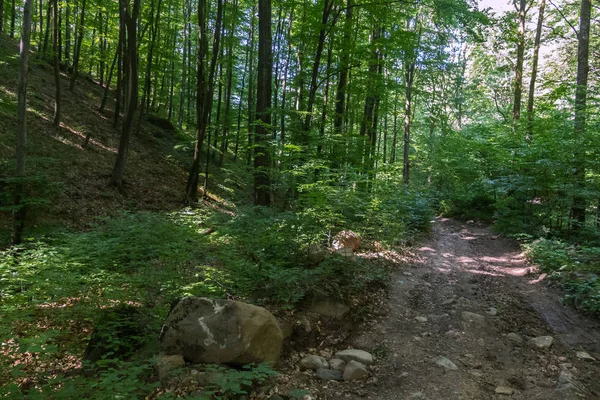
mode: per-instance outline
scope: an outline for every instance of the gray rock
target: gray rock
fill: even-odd
[[[531,345],[539,349],[547,349],[551,347],[553,343],[553,337],[551,336],[543,336],[539,337],[533,338],[530,341]]]
[[[414,318],[420,323],[424,323],[428,321],[428,318],[423,316],[418,316]]]
[[[182,355],[159,355],[156,363],[154,367],[161,382],[165,381],[173,371],[185,367],[185,361]]]
[[[365,365],[353,360],[348,362],[343,374],[343,379],[346,381],[350,381],[354,380],[365,379],[368,375],[367,369]]]
[[[486,314],[492,316],[496,316],[498,312],[496,308],[495,307],[491,307],[486,310]]]
[[[194,297],[188,297],[179,301],[171,311],[161,331],[161,352],[167,355],[183,355],[185,359],[193,363],[210,363],[244,365],[251,363],[263,363],[278,364],[283,341],[283,336],[277,321],[271,313],[263,308],[241,302]]]
[[[321,368],[316,371],[316,372],[315,376],[320,379],[328,381],[329,380],[335,380],[339,381],[343,380],[343,375],[341,371],[322,368]]]
[[[433,362],[437,365],[447,370],[458,370],[458,367],[452,361],[447,358],[443,356],[437,356],[431,361]]]
[[[506,395],[510,396],[514,394],[514,389],[507,387],[498,387],[495,389],[495,393],[498,394],[502,395]]]
[[[521,344],[523,341],[522,337],[519,335],[515,333],[512,332],[506,335],[506,337],[507,339],[516,344]]]
[[[484,316],[474,313],[466,311],[462,311],[461,316],[462,320],[470,324],[473,324],[479,326],[484,326],[486,322],[486,320]]]
[[[326,359],[320,356],[316,355],[309,355],[305,357],[300,361],[300,368],[304,370],[312,370],[325,369],[329,368],[329,364]]]
[[[343,372],[346,366],[346,362],[338,358],[334,358],[329,361],[330,368],[338,371]]]
[[[410,395],[411,400],[412,399],[426,399],[426,395],[422,392],[415,392]]]
[[[366,351],[354,349],[344,350],[335,354],[336,358],[340,359],[348,363],[351,361],[355,361],[362,364],[369,365],[374,364],[374,359],[372,355]]]
[[[586,352],[582,351],[578,351],[580,352],[576,352],[576,357],[579,359],[589,361],[596,361],[596,359]]]
[[[313,263],[317,264],[325,260],[327,257],[329,253],[326,248],[318,244],[313,244],[309,246],[308,260]]]
[[[338,319],[341,319],[347,315],[350,309],[347,305],[340,301],[320,294],[315,294],[313,297],[310,309],[310,311],[321,315]]]
[[[576,392],[582,392],[583,390],[581,386],[576,381],[575,377],[572,372],[567,369],[563,367],[558,377],[558,382],[556,388],[557,391],[562,392],[567,392],[571,391]]]

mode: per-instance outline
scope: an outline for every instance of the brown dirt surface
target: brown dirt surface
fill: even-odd
[[[305,379],[300,386],[309,388],[314,399],[458,399],[600,399],[600,362],[580,360],[575,352],[583,351],[600,360],[600,323],[562,305],[560,294],[545,284],[534,267],[528,264],[517,243],[494,234],[486,227],[477,223],[463,223],[449,219],[440,218],[435,221],[431,237],[419,247],[413,261],[393,274],[387,306],[388,312],[350,341],[350,347],[371,351],[377,358],[369,379],[359,382],[318,381],[308,372],[303,372]],[[532,346],[529,339],[548,335],[555,339],[550,349],[537,349]],[[457,366],[457,370],[447,370],[435,364],[434,359],[440,356],[446,357]],[[471,312],[482,316],[482,323],[464,321],[463,312]],[[509,333],[522,337],[522,344],[511,341]],[[505,388],[513,394],[498,394],[499,388]],[[428,320],[420,323],[416,317],[424,317]]]

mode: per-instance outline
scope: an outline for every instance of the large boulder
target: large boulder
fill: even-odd
[[[354,252],[360,247],[361,241],[360,237],[354,232],[349,230],[347,231],[342,231],[335,235],[332,245],[335,250],[346,248],[351,248]]]
[[[181,354],[190,363],[211,363],[241,365],[266,362],[274,365],[278,363],[282,347],[283,335],[275,317],[266,309],[237,301],[223,300],[194,297],[188,297],[179,301],[172,309],[163,327],[161,334],[161,352],[168,355]]]

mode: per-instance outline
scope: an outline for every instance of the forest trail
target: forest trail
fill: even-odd
[[[345,397],[375,399],[560,399],[600,399],[600,362],[580,359],[576,352],[584,351],[597,359],[600,354],[600,324],[562,305],[559,295],[545,285],[536,281],[539,276],[527,262],[516,244],[504,238],[495,236],[488,228],[477,224],[465,224],[449,219],[438,219],[434,224],[432,235],[418,250],[417,262],[412,267],[399,270],[393,277],[389,302],[390,312],[369,330],[353,341],[357,347],[378,344],[382,361],[374,368],[374,376],[362,388]],[[542,336],[551,336],[555,339],[549,349],[536,349],[529,340]],[[435,359],[444,356],[455,365],[457,369],[447,369],[436,364]]]

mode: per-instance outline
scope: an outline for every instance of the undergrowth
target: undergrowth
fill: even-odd
[[[128,393],[121,398],[141,398],[156,389],[152,379],[150,355],[126,359],[115,353],[105,361],[106,369],[91,377],[79,374],[64,375],[82,367],[81,358],[90,335],[106,309],[127,305],[140,309],[148,318],[149,332],[138,339],[151,346],[173,302],[183,296],[226,297],[281,308],[293,308],[314,290],[343,299],[387,282],[387,271],[377,264],[360,258],[346,258],[332,254],[316,262],[308,255],[311,245],[327,246],[336,232],[343,229],[353,229],[368,240],[379,240],[390,245],[405,242],[427,228],[431,215],[427,196],[405,193],[392,200],[385,192],[368,202],[350,193],[344,193],[345,198],[354,202],[354,209],[349,213],[340,206],[320,209],[321,201],[328,202],[342,193],[344,189],[323,193],[322,189],[310,188],[301,193],[302,209],[298,212],[282,212],[267,208],[241,207],[233,213],[216,212],[207,208],[187,209],[172,213],[124,212],[117,217],[101,219],[90,231],[29,238],[22,246],[5,249],[0,254],[0,306],[3,318],[0,324],[0,382],[11,383],[0,387],[0,395],[23,396],[30,398],[71,398],[76,393],[91,392],[90,398],[103,398],[102,393]],[[113,340],[120,341],[115,333]]]

